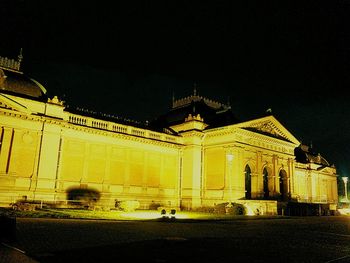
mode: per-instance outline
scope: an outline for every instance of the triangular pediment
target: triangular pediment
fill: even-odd
[[[298,145],[301,143],[276,119],[276,118],[271,115],[269,116],[245,122],[240,123],[234,126],[254,132],[277,138],[288,141]]]
[[[323,172],[321,173],[331,174],[335,174],[335,170],[336,171],[334,167],[322,166],[321,166],[316,170]]]
[[[28,114],[32,113],[26,106],[19,102],[11,98],[5,94],[0,94],[0,103],[1,107],[11,109],[16,111],[21,112]]]

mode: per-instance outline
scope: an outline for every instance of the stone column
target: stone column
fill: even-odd
[[[290,196],[293,197],[295,192],[294,187],[295,187],[294,170],[295,172],[294,167],[294,160],[292,158],[288,158],[288,167],[289,183],[290,183],[289,188]]]
[[[184,201],[184,205],[189,206],[192,206],[188,208],[201,207],[201,177],[202,179],[201,170],[201,165],[202,159],[201,146],[197,145],[192,145],[184,149],[183,167],[182,184],[182,200]]]
[[[176,125],[172,127],[175,131],[180,132],[183,137],[184,142],[183,159],[183,171],[181,183],[181,202],[183,207],[189,209],[200,207],[202,204],[202,188],[203,190],[202,181],[202,157],[204,133],[202,132],[207,126],[202,119],[199,114],[196,116],[192,116],[190,113],[189,115],[182,124]]]
[[[8,172],[8,168],[10,155],[11,148],[14,132],[15,131],[11,128],[3,128],[2,131],[1,152],[0,150],[0,174],[5,174]]]
[[[177,175],[178,181],[176,186],[178,191],[177,199],[177,203],[176,206],[180,207],[181,203],[182,190],[181,187],[182,183],[183,167],[183,151],[184,150],[180,149],[178,155],[178,167],[177,171],[178,171]]]
[[[263,163],[263,158],[262,153],[261,151],[257,151],[257,160],[256,169],[255,173],[257,178],[256,179],[256,189],[254,189],[255,194],[255,197],[259,197],[258,198],[263,196],[263,169],[262,171]]]
[[[61,169],[63,157],[63,149],[62,151],[63,143],[64,143],[62,133],[61,135],[59,145],[58,155],[57,162],[56,176],[55,181],[55,189],[56,193],[62,191],[60,182],[61,176]],[[55,201],[57,197],[58,196],[55,196]]]
[[[57,166],[59,153],[60,137],[61,137],[60,133],[61,131],[60,126],[54,124],[50,124],[44,123],[43,125],[41,142],[40,147],[39,159],[38,166],[38,171],[35,195],[37,199],[54,199],[55,194],[55,190],[57,170]]]
[[[225,175],[225,184],[227,187],[227,192],[226,199],[231,203],[233,200],[233,188],[234,190],[233,183],[233,161],[235,157],[233,153],[232,154],[232,149],[228,148],[227,150],[226,148],[226,156],[225,160],[226,164]]]
[[[245,171],[243,166],[244,160],[244,156],[242,152],[242,148],[240,146],[234,145],[232,147],[232,151],[233,157],[232,164],[233,194],[233,198],[236,199],[244,198],[245,196]]]
[[[280,181],[278,167],[277,168],[278,162],[277,164],[278,159],[277,155],[274,154],[272,158],[273,165],[272,170],[273,168],[273,173],[272,184],[273,182],[272,195],[270,196],[275,196],[279,193],[281,192],[280,189]]]

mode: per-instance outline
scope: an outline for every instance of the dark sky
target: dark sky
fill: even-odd
[[[296,137],[304,143],[310,144],[331,163],[335,163],[339,176],[348,176],[350,172],[349,96],[347,90],[350,83],[350,3],[346,1],[266,1],[99,1],[36,1],[0,0],[1,39],[0,44],[1,55],[15,58],[22,46],[24,55],[23,68],[26,74],[38,80],[47,88],[50,96],[57,95],[65,100],[68,105],[76,105],[90,109],[142,121],[149,120],[170,108],[173,92],[177,98],[191,94],[195,82],[200,95],[223,102],[230,101],[233,111],[239,119],[246,120],[263,116],[266,109],[271,108],[274,116]]]

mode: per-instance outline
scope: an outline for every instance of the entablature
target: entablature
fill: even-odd
[[[236,133],[236,141],[244,144],[265,149],[294,155],[294,150],[297,145],[293,143],[282,140],[265,135],[256,133],[252,131],[237,128]]]
[[[297,145],[291,142],[272,137],[241,128],[227,127],[221,130],[219,129],[205,134],[205,140],[204,145],[208,146],[211,145],[229,144],[233,143],[240,144],[245,147],[259,148],[267,151],[278,152],[294,156],[294,150]]]

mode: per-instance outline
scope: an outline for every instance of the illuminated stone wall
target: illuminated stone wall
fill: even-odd
[[[219,202],[223,199],[230,200],[245,199],[247,190],[245,176],[248,165],[250,170],[251,194],[251,199],[277,199],[280,194],[279,174],[281,170],[285,171],[290,179],[292,175],[292,169],[294,158],[293,154],[295,145],[293,143],[271,138],[242,129],[243,128],[233,126],[224,130],[208,131],[206,137],[204,154],[205,162],[204,178],[205,182],[205,187],[204,202],[209,206]],[[264,190],[264,170],[266,170],[267,182]]]
[[[99,190],[102,196],[101,201],[114,206],[114,200],[138,200],[144,208],[153,201],[164,205],[179,206],[180,149],[176,137],[169,135],[138,129],[133,127],[107,122],[65,112],[62,106],[48,103],[42,107],[38,107],[38,102],[7,95],[6,97],[19,101],[28,112],[19,112],[23,109],[8,105],[1,108],[1,118],[0,185],[0,199],[2,206],[26,196],[31,200],[59,201],[67,199],[67,190],[73,187]]]
[[[60,184],[59,189],[65,189],[82,185],[96,189],[104,194],[104,198],[123,200],[136,200],[148,202],[153,201],[171,202],[172,205],[178,205],[178,194],[179,160],[178,155],[179,149],[156,141],[141,139],[129,138],[125,136],[120,137],[116,135],[112,136],[89,133],[85,131],[68,130],[62,138],[59,173],[59,180]]]
[[[328,167],[320,169],[320,165],[314,164],[297,164],[295,170],[295,176],[293,196],[297,201],[302,202],[325,203],[337,203],[338,199],[337,188],[337,182],[333,169]]]
[[[49,201],[66,200],[67,190],[73,187],[97,189],[101,194],[101,199],[106,205],[113,206],[115,200],[139,200],[143,208],[147,208],[152,201],[167,205],[191,209],[202,207],[211,207],[217,204],[228,202],[243,203],[270,214],[276,213],[276,200],[292,200],[297,202],[318,203],[337,203],[336,171],[334,167],[321,167],[314,164],[300,164],[295,161],[294,150],[300,143],[273,116],[213,129],[206,129],[205,121],[199,116],[190,116],[181,124],[171,127],[180,134],[175,136],[97,119],[64,111],[64,106],[57,98],[45,103],[9,95],[0,96],[0,203],[3,207],[25,195],[30,199]]]

